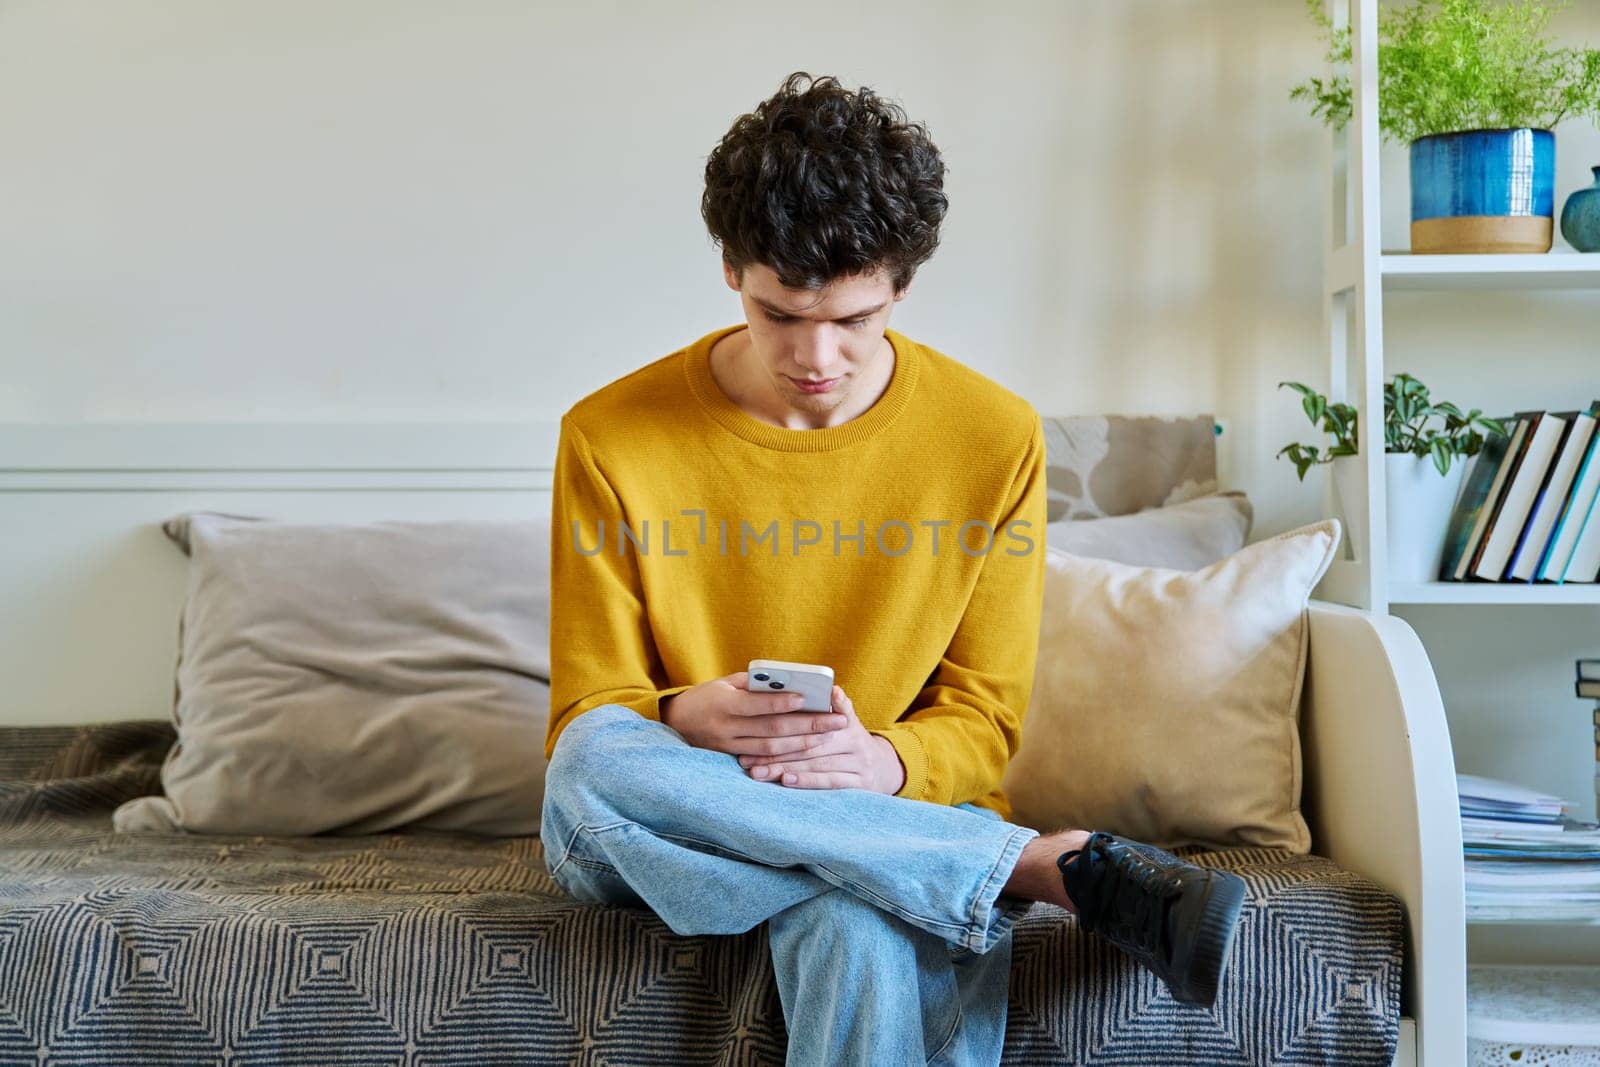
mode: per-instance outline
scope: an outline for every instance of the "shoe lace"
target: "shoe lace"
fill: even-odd
[[[1086,893],[1088,900],[1080,902],[1080,920],[1087,931],[1100,933],[1119,943],[1162,958],[1167,955],[1167,920],[1171,902],[1182,894],[1182,887],[1160,867],[1144,859],[1136,849],[1124,848],[1119,856],[1113,858],[1110,839],[1096,835],[1087,846],[1083,859],[1089,866]]]

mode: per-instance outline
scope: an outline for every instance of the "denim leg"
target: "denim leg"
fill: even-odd
[[[767,934],[788,1031],[787,1067],[926,1065],[965,1067],[1000,1064],[1006,1024],[1012,942],[1008,932],[987,953],[977,954],[939,938],[838,888],[792,906],[771,917]],[[1011,901],[1021,914],[1027,905]]]
[[[998,896],[1025,844],[1038,833],[969,806],[934,805],[859,789],[805,790],[752,780],[732,755],[690,746],[675,730],[618,705],[604,705],[582,714],[564,729],[548,765],[541,828],[547,864],[554,879],[579,899],[628,902],[630,893],[681,935],[746,932],[779,912],[838,888],[972,954],[986,954],[1002,941],[1028,904]]]
[[[938,1065],[995,1064],[1001,1063],[1007,1017],[1013,943],[1012,926],[1032,908],[1032,902],[1002,895],[997,905],[1004,919],[1002,936],[989,951],[980,954],[962,946],[948,946],[948,972],[953,977],[954,999],[960,1010],[943,1009],[946,1016],[954,1016],[955,1022],[949,1029],[949,1042],[941,1049],[934,1046],[929,1063]],[[999,813],[966,803],[960,806],[991,820],[1003,823]],[[930,990],[935,987],[923,969],[924,1005],[930,1004]]]

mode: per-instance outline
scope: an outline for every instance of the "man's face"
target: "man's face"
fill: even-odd
[[[884,388],[883,369],[892,363],[893,352],[884,335],[893,305],[910,290],[895,294],[887,273],[841,277],[820,292],[784,288],[771,268],[759,264],[746,267],[742,280],[724,263],[727,285],[740,293],[749,327],[750,350],[746,357],[768,378],[775,394],[794,411],[821,416],[849,402],[863,388]]]

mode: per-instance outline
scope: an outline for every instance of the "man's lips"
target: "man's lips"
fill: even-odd
[[[828,391],[840,381],[842,377],[836,377],[819,381],[814,381],[786,376],[797,388],[809,393],[819,393]]]

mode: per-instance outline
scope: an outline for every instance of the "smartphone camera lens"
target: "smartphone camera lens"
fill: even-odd
[[[770,676],[765,673],[757,673],[752,676],[757,681],[767,681]]]
[[[768,683],[770,689],[782,689],[785,685],[781,682],[777,681],[772,681]]]

